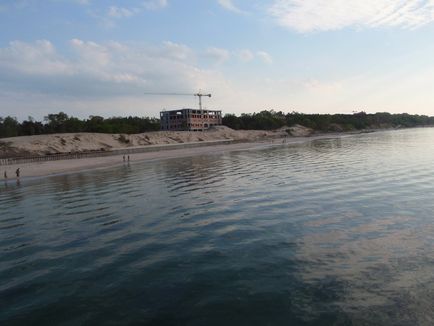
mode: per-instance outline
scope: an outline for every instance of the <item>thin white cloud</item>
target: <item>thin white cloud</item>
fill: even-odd
[[[142,5],[146,10],[157,10],[162,9],[168,6],[168,1],[166,0],[146,0],[148,1],[144,1]]]
[[[27,8],[32,4],[30,0],[18,0],[14,1],[0,1],[0,13],[10,11],[15,9],[18,10],[22,10]]]
[[[222,64],[228,62],[230,59],[235,58],[245,63],[253,62],[258,59],[260,61],[268,65],[273,64],[273,58],[268,52],[264,51],[259,51],[255,52],[249,49],[243,49],[231,51],[227,49],[215,47],[209,47],[202,53],[205,58],[212,59],[213,63]]]
[[[128,7],[110,6],[107,11],[107,15],[110,24],[110,19],[117,18],[128,18],[139,14],[145,11],[151,11],[164,9],[168,4],[167,0],[149,0],[142,2],[139,6],[133,7]]]
[[[311,92],[319,94],[336,95],[341,91],[343,87],[342,82],[334,81],[330,81],[324,82],[317,79],[310,79],[302,83],[302,84],[305,88],[305,89]]]
[[[82,5],[86,5],[90,4],[91,0],[74,0],[75,2]]]
[[[4,0],[0,0],[0,12],[10,10],[17,9],[19,10],[26,9],[33,6],[39,5],[40,1],[34,0],[18,0],[12,1]],[[74,4],[83,5],[82,6],[91,4],[91,0],[49,0],[49,2],[56,3],[70,3]]]
[[[434,0],[308,0],[275,0],[268,12],[276,19],[279,24],[285,27],[302,33],[318,31],[327,31],[343,29],[347,27],[360,28],[397,27],[408,29],[413,29],[431,23],[434,19]]]
[[[225,62],[229,60],[231,55],[229,51],[225,49],[213,47],[211,47],[206,50],[205,54],[209,57],[216,61],[216,62],[220,64]]]
[[[109,17],[118,18],[130,17],[139,12],[140,11],[136,8],[131,9],[120,7],[114,6],[110,6],[108,10],[108,15]]]
[[[166,53],[165,54],[172,59],[180,61],[184,61],[192,63],[194,61],[194,53],[192,49],[187,46],[183,44],[180,44],[169,41],[165,41],[164,43],[163,41],[165,51]]]
[[[254,58],[255,57],[252,51],[248,49],[245,49],[238,51],[238,57],[241,61],[246,62],[252,61]]]
[[[0,74],[10,72],[14,72],[18,74],[30,75],[51,76],[59,73],[65,75],[70,75],[72,72],[69,61],[58,54],[52,43],[46,40],[40,40],[33,43],[28,43],[17,41],[10,42],[8,47],[4,48],[0,48]]]
[[[233,2],[232,0],[218,0],[218,4],[225,9],[232,12],[240,14],[245,14],[245,12],[237,7]]]
[[[263,51],[258,51],[256,54],[258,58],[260,58],[264,63],[268,64],[272,64],[273,62],[272,56],[267,52]]]

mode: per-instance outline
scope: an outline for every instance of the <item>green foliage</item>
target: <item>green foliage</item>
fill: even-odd
[[[106,119],[99,116],[90,116],[89,119],[83,120],[73,117],[69,117],[65,112],[60,112],[56,114],[48,114],[44,119],[44,123],[36,121],[31,117],[19,124],[16,118],[10,117],[0,118],[0,138],[17,136],[62,133],[90,132],[103,133],[112,133],[127,134],[140,133],[150,131],[155,131],[160,129],[160,123],[159,119],[146,117],[114,117]]]
[[[19,134],[19,124],[16,118],[8,116],[9,117],[4,118],[0,118],[0,137],[11,137],[18,136]]]
[[[258,113],[248,114],[242,114],[239,116],[232,114],[226,114],[223,118],[223,124],[234,129],[250,129],[269,130],[276,129],[285,125],[290,126],[297,124],[319,131],[325,132],[332,131],[345,131],[379,128],[434,126],[434,117],[430,117],[422,115],[398,114],[392,114],[383,112],[372,114],[368,114],[362,111],[351,114],[307,114],[296,112],[286,113],[272,111],[262,111]]]
[[[286,123],[285,115],[281,112],[263,110],[259,113],[247,114],[242,113],[240,117],[238,117],[233,114],[226,114],[223,118],[223,124],[233,129],[247,129],[266,130],[270,130],[279,128],[285,125]]]

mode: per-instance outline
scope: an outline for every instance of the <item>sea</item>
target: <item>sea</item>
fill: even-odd
[[[0,181],[0,325],[348,325],[433,325],[434,318],[434,128],[420,128],[384,131],[312,140],[301,144],[271,144],[253,149],[120,165],[105,169],[41,178]]]

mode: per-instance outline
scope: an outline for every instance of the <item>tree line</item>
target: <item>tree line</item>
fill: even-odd
[[[291,126],[297,124],[319,131],[325,132],[334,131],[346,131],[379,128],[409,127],[426,126],[434,126],[434,117],[430,117],[425,115],[411,115],[406,113],[398,114],[393,114],[385,112],[370,114],[363,112],[358,112],[351,114],[306,114],[297,112],[285,113],[279,111],[269,110],[265,110],[257,113],[236,115],[232,114],[226,114],[223,118],[223,124],[233,129],[247,129],[270,130],[277,129],[284,126]]]
[[[82,120],[75,117],[69,116],[63,112],[55,114],[48,114],[43,121],[37,121],[31,117],[19,123],[16,118],[8,116],[4,118],[0,117],[0,137],[9,137],[46,134],[61,133],[91,132],[100,133],[122,133],[129,134],[140,133],[148,131],[155,131],[160,129],[160,123],[159,119],[146,117],[118,117],[104,118],[100,116],[91,116],[87,119]]]
[[[290,126],[298,124],[323,132],[334,131],[348,131],[375,128],[434,126],[434,117],[422,115],[398,114],[392,114],[385,112],[370,114],[363,112],[359,112],[352,114],[306,114],[297,112],[283,113],[282,111],[264,110],[257,113],[245,113],[240,115],[226,114],[223,118],[223,125],[236,129],[272,130],[285,126]],[[104,118],[100,116],[91,116],[87,119],[80,119],[70,116],[63,112],[55,114],[48,114],[43,121],[37,121],[31,117],[19,123],[16,118],[8,116],[4,118],[0,117],[0,138],[30,135],[85,132],[131,134],[160,130],[160,122],[159,118],[141,117],[118,117]]]

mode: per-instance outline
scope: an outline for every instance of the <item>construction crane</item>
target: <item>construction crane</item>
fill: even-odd
[[[199,109],[203,114],[202,103],[202,97],[207,97],[211,98],[212,95],[210,94],[204,94],[200,92],[192,94],[190,93],[159,93],[145,92],[144,94],[148,95],[152,95],[171,96],[194,96],[198,97],[199,101]]]
[[[203,114],[202,101],[202,97],[207,97],[211,98],[212,95],[210,93],[206,94],[200,92],[192,94],[190,93],[163,93],[165,92],[160,93],[146,92],[144,94],[148,95],[167,96],[194,96],[198,97],[199,101],[199,109],[202,117],[204,116]],[[202,130],[204,130],[204,122],[202,122]]]

